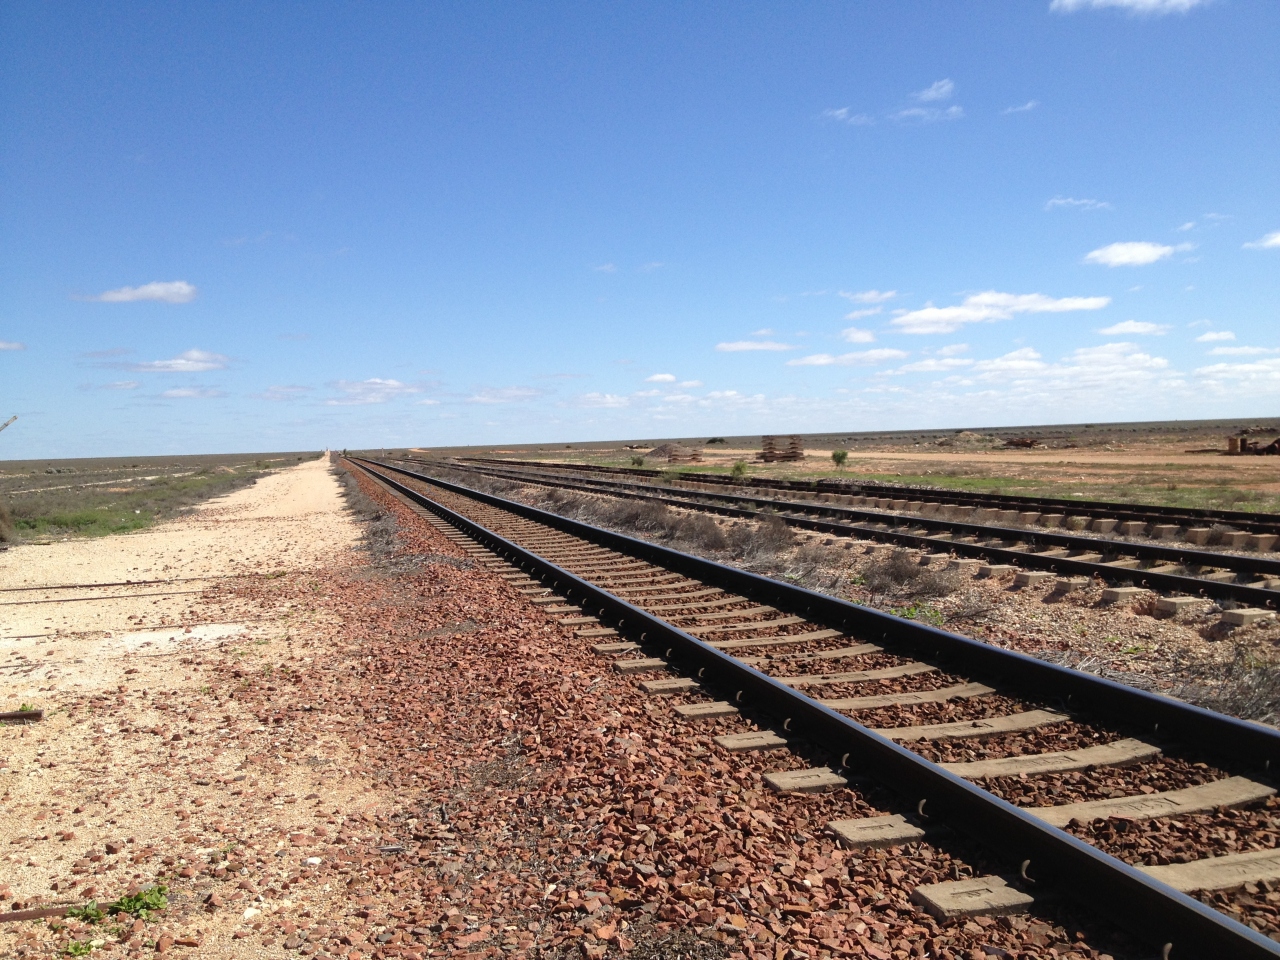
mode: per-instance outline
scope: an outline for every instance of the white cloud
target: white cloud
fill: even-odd
[[[882,291],[875,289],[857,292],[839,291],[837,295],[856,303],[879,304],[895,298],[899,293],[895,290]]]
[[[431,398],[425,398],[415,402],[415,405],[423,405],[430,406],[439,405],[441,401]]]
[[[1280,349],[1248,346],[1236,346],[1234,347],[1216,347],[1210,350],[1210,355],[1217,356],[1256,356],[1280,353]]]
[[[135,287],[123,287],[106,291],[89,299],[96,302],[117,303],[148,301],[155,301],[176,304],[183,304],[194,300],[198,292],[195,286],[185,281],[170,281],[166,282],[155,281]]]
[[[1071,13],[1083,9],[1093,9],[1116,8],[1135,14],[1150,15],[1162,15],[1174,13],[1186,13],[1195,7],[1207,2],[1209,0],[1051,0],[1050,9],[1058,12]]]
[[[849,327],[841,331],[841,338],[847,342],[854,343],[870,343],[875,341],[875,335],[873,331],[862,329],[855,327]]]
[[[478,391],[466,400],[470,403],[485,404],[499,404],[532,399],[541,395],[541,391],[533,388],[523,387],[511,387],[507,388],[485,388]]]
[[[964,324],[1004,320],[1021,313],[1054,313],[1101,309],[1110,302],[1110,297],[1071,297],[1055,299],[1038,293],[1020,295],[995,291],[985,291],[967,297],[961,305],[945,307],[935,307],[931,305],[899,315],[890,323],[907,333],[916,334],[948,333],[960,329]]]
[[[256,395],[256,398],[277,402],[293,400],[310,391],[311,387],[295,385],[271,385],[261,393]]]
[[[128,380],[124,381],[117,381],[104,385],[103,389],[116,390],[131,390],[136,389],[140,386],[140,382],[135,380]]]
[[[394,379],[370,378],[362,381],[339,380],[330,385],[343,396],[326,400],[326,405],[363,405],[387,402],[396,398],[421,392],[419,387],[407,384]]]
[[[227,396],[224,392],[213,388],[197,387],[188,387],[184,388],[175,388],[163,391],[160,397],[171,399],[214,398]]]
[[[1162,335],[1172,328],[1168,326],[1149,322],[1127,320],[1097,331],[1104,335]]]
[[[1039,106],[1039,101],[1032,99],[1019,106],[1013,106],[1004,108],[1001,112],[1002,115],[1008,115],[1023,112],[1028,112]]]
[[[861,365],[873,365],[892,360],[903,359],[908,356],[907,352],[891,348],[879,348],[872,350],[853,352],[835,356],[826,353],[816,354],[788,361],[788,365],[796,366]]]
[[[1222,381],[1234,381],[1231,386],[1233,393],[1247,389],[1276,391],[1280,389],[1280,358],[1276,358],[1243,363],[1220,363],[1196,369],[1195,374],[1213,384],[1222,385]]]
[[[610,262],[593,267],[592,269],[597,272],[610,273],[615,273],[617,270],[616,264]]]
[[[954,91],[955,86],[953,81],[948,78],[934,82],[930,87],[912,94],[912,98],[920,102],[935,102],[949,100]]]
[[[943,372],[973,365],[974,361],[970,359],[954,357],[940,358],[933,357],[899,367],[900,372]]]
[[[658,383],[666,383],[675,382],[677,378],[673,374],[665,373],[658,373],[645,378],[645,382]]]
[[[845,315],[844,319],[851,320],[856,320],[881,313],[882,307],[877,307],[855,310]]]
[[[649,390],[633,392],[633,397],[642,398],[655,397],[660,395],[662,391],[655,389],[651,389]]]
[[[874,124],[874,118],[864,113],[855,113],[848,107],[843,107],[823,110],[822,117],[857,126]]]
[[[631,402],[627,397],[604,393],[592,392],[578,398],[578,404],[586,407],[609,408],[619,408],[628,406]]]
[[[1078,198],[1055,196],[1045,203],[1045,210],[1052,210],[1059,207],[1063,207],[1086,210],[1111,209],[1111,203],[1088,198]]]
[[[1181,244],[1177,247],[1149,242],[1117,242],[1091,251],[1084,258],[1084,262],[1104,265],[1110,267],[1148,265],[1170,257],[1173,253],[1190,249],[1190,244]]]
[[[640,272],[648,273],[653,272],[665,266],[664,262],[654,261],[643,264],[637,268]]]
[[[1197,342],[1210,342],[1233,341],[1237,338],[1234,333],[1230,331],[1209,331],[1195,338]]]
[[[928,123],[961,119],[964,115],[963,109],[957,105],[952,105],[944,110],[936,108],[914,107],[898,111],[890,115],[891,119],[901,122],[911,122]]]
[[[752,332],[751,336],[755,337],[770,336],[774,335],[775,331],[770,328],[763,328]]]
[[[21,351],[26,349],[25,343],[0,340],[0,351]]]
[[[966,352],[970,349],[968,344],[962,343],[956,343],[938,349],[934,352],[937,356],[948,357],[954,356]]]
[[[704,386],[703,382],[698,380],[687,380],[679,383],[678,386],[682,388],[694,388]]]
[[[148,372],[166,372],[189,373],[225,369],[230,359],[224,355],[198,349],[190,349],[172,359],[146,362],[132,363],[125,365],[127,369]]]
[[[1042,371],[1049,366],[1042,361],[1042,355],[1032,348],[1026,347],[1011,352],[1000,357],[988,360],[979,361],[974,364],[974,370],[979,373],[989,375],[984,379],[993,379],[1001,376],[1026,374]]]
[[[1243,249],[1269,249],[1280,248],[1280,231],[1275,231],[1264,236],[1258,240],[1243,244]]]
[[[1195,221],[1188,221],[1179,226],[1177,229],[1180,232],[1185,232],[1194,229],[1196,225]]]
[[[715,348],[717,352],[774,351],[785,351],[794,349],[793,346],[771,341],[736,341],[718,343]]]

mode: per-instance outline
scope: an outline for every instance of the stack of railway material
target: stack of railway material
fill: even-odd
[[[852,848],[946,842],[946,826],[976,838],[1006,871],[917,887],[913,900],[937,916],[1018,911],[1046,896],[1066,894],[1164,948],[1165,957],[1280,957],[1280,945],[1186,894],[1224,901],[1254,927],[1276,929],[1268,905],[1213,893],[1280,878],[1270,766],[1280,759],[1280,731],[1238,720],[529,507],[402,467],[361,460],[363,468],[474,542],[473,555],[485,559],[566,624],[653,697],[671,698],[673,712],[691,724],[719,724],[718,745],[727,751],[759,751],[776,758],[764,781],[780,793],[845,792],[855,816],[835,816],[826,829]],[[1127,864],[1117,857],[1134,856],[1126,831],[1091,831],[1098,822],[1132,824],[1140,831],[1165,822],[1190,830],[1228,812],[1240,819],[1231,853],[1203,845],[1156,865]],[[891,789],[899,800],[875,810],[854,795],[868,779]]]
[[[769,513],[778,516],[790,525],[822,533],[858,537],[920,550],[925,554],[985,559],[989,564],[1075,576],[1098,577],[1112,583],[1132,583],[1175,596],[1206,596],[1242,605],[1244,609],[1228,612],[1237,621],[1272,615],[1280,598],[1280,557],[1116,538],[1108,533],[1065,533],[1016,523],[1016,518],[1000,516],[995,523],[943,518],[923,500],[880,501],[872,510],[812,499],[777,499],[747,492],[707,491],[640,482],[571,475],[562,470],[458,463],[450,466],[505,480],[643,500],[734,517],[758,519]]]

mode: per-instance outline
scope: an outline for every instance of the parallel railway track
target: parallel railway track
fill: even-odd
[[[982,523],[920,515],[906,508],[921,501],[903,501],[894,509],[867,509],[826,502],[786,499],[722,490],[712,492],[626,480],[577,477],[566,471],[459,462],[451,467],[509,481],[647,501],[738,518],[757,519],[769,513],[800,529],[891,543],[933,554],[983,559],[991,563],[1070,576],[1100,577],[1112,583],[1141,585],[1167,594],[1209,597],[1274,611],[1280,601],[1280,558],[1259,554],[1236,554],[1154,542],[1141,542],[987,522]],[[427,462],[405,460],[427,466]]]
[[[833,821],[828,829],[853,847],[911,843],[947,824],[977,839],[1003,867],[1002,874],[968,882],[1012,903],[1062,892],[1158,946],[1170,957],[1280,957],[1279,944],[1178,890],[1204,890],[1280,876],[1280,851],[1266,849],[1197,859],[1194,864],[1136,868],[1073,835],[1069,829],[1108,815],[1138,822],[1174,815],[1189,822],[1208,810],[1255,806],[1274,793],[1266,772],[1280,757],[1280,731],[1238,720],[585,524],[397,466],[357,460],[372,476],[433,515],[436,523],[551,612],[560,613],[621,674],[634,675],[648,693],[676,698],[675,711],[690,723],[720,723],[743,728],[716,738],[724,750],[779,750],[779,769],[764,779],[780,791],[854,787],[864,777],[889,787],[899,800],[881,816]],[[1006,802],[987,788],[1046,776],[1075,778],[1076,803],[1029,807]],[[1144,790],[1144,763],[1159,755],[1214,772],[1176,790]],[[1130,779],[1122,797],[1089,792],[1095,770]],[[920,902],[933,911],[955,887],[918,889]]]
[[[1280,534],[1280,521],[1274,513],[1191,508],[1084,500],[1075,498],[1048,498],[961,491],[864,481],[823,479],[811,481],[752,476],[750,486],[782,492],[809,494],[853,495],[882,499],[927,500],[937,503],[979,509],[1033,511],[1040,513],[1081,516],[1093,520],[1113,519],[1119,522],[1135,522],[1150,526],[1173,526],[1181,528],[1200,528],[1210,524],[1220,524],[1246,534]],[[524,461],[496,458],[459,458],[462,462],[564,469],[589,473],[638,478],[672,477],[671,472],[651,469]],[[742,483],[728,476],[691,471],[675,474],[682,480],[712,486],[740,488]]]

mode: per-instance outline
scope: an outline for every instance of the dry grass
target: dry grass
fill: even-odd
[[[950,595],[958,589],[959,583],[954,573],[935,570],[921,565],[917,554],[909,550],[897,549],[892,551],[886,559],[871,565],[865,575],[865,585],[872,594],[887,596],[932,598]]]

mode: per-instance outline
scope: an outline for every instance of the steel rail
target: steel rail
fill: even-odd
[[[790,722],[790,729],[843,754],[846,767],[879,780],[935,817],[975,837],[1011,866],[1034,875],[1033,886],[1061,891],[1153,944],[1165,943],[1167,959],[1230,956],[1239,960],[1280,956],[1280,944],[1033,816],[787,686],[381,472],[389,470],[605,546],[625,552],[747,596],[769,596],[819,622],[838,623],[862,635],[877,634],[902,646],[963,655],[971,662],[1049,681],[1051,692],[1087,691],[1140,706],[1142,714],[1163,717],[1173,727],[1202,724],[1211,740],[1228,730],[1264,750],[1267,757],[1280,756],[1280,732],[1249,724],[876,611],[728,567],[395,466],[356,458],[355,464],[407,498],[448,521],[517,566],[552,582],[559,591],[598,611],[597,617],[680,660],[690,674],[731,699]]]
[[[859,537],[925,549],[951,551],[960,555],[1067,574],[1098,576],[1114,582],[1134,582],[1163,592],[1199,595],[1244,602],[1261,607],[1276,608],[1280,591],[1250,585],[1216,581],[1192,575],[1119,567],[1108,562],[1066,557],[1046,557],[1030,552],[1034,546],[1062,548],[1194,566],[1225,568],[1237,573],[1280,576],[1280,560],[1231,556],[1208,552],[1005,527],[921,517],[908,517],[835,505],[807,504],[741,495],[695,492],[683,497],[643,493],[633,489],[614,494],[689,509],[699,509],[737,518],[760,519],[767,512],[744,507],[730,507],[695,502],[694,497],[700,496],[760,506],[790,525],[818,532]],[[869,526],[786,515],[795,512],[820,515],[836,513],[884,523],[1027,544],[1027,548],[983,544]],[[554,479],[489,468],[467,468],[486,475],[549,486],[607,494],[611,491],[591,488],[587,484],[607,481]]]
[[[1254,532],[1280,533],[1280,517],[1271,513],[1174,507],[1103,501],[1036,497],[1007,494],[982,493],[865,481],[822,479],[810,481],[765,477],[752,477],[749,485],[774,489],[816,493],[850,494],[919,498],[923,495],[940,502],[1010,508],[1021,506],[1049,507],[1069,509],[1080,515],[1121,520],[1179,520],[1190,523],[1207,521],[1250,526]],[[646,468],[611,467],[602,465],[554,463],[496,458],[467,457],[457,459],[468,462],[515,464],[621,475],[670,476],[669,472]],[[715,485],[740,486],[741,482],[723,475],[683,471],[677,475],[681,480]]]

